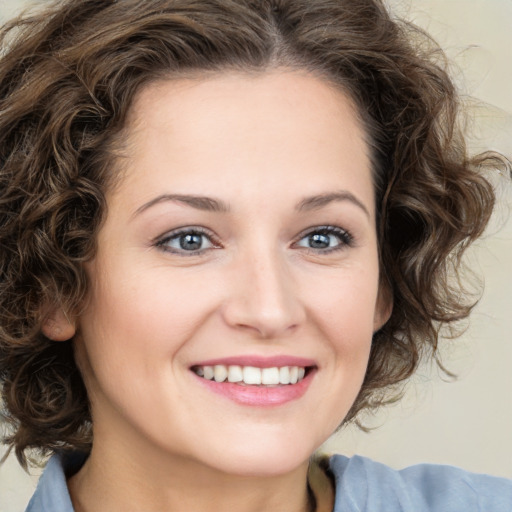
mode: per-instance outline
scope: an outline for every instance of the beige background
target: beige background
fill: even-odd
[[[476,310],[469,329],[461,339],[445,344],[443,351],[446,365],[459,374],[459,380],[453,383],[442,382],[435,369],[423,368],[409,386],[403,402],[368,419],[368,423],[379,428],[367,435],[351,428],[339,434],[326,444],[325,449],[350,454],[359,453],[398,467],[424,461],[458,465],[474,471],[512,477],[512,264],[512,218],[507,220],[512,202],[512,186],[506,187],[502,179],[501,192],[502,206],[486,239],[472,252],[471,261],[475,268],[484,275],[486,286],[484,296]],[[453,71],[458,78],[464,91],[482,101],[476,111],[478,115],[474,128],[474,148],[491,147],[512,155],[512,93],[510,86],[512,75],[512,0],[389,0],[393,9],[426,28],[440,42],[454,62]],[[11,456],[0,469],[0,512],[19,512],[23,510],[36,484],[37,474],[28,477],[17,465]],[[6,19],[27,3],[19,0],[0,0],[0,19]]]

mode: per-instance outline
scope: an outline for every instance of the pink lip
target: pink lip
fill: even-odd
[[[191,367],[196,366],[208,366],[223,365],[228,366],[232,365],[247,366],[251,366],[261,368],[281,367],[286,366],[311,367],[316,366],[315,360],[284,355],[268,357],[253,355],[247,355],[245,356],[235,356],[204,361],[193,364]]]
[[[317,370],[311,370],[301,381],[296,384],[283,385],[274,387],[256,386],[245,386],[233,383],[225,382],[220,383],[202,378],[194,374],[197,380],[209,390],[242,405],[264,407],[275,406],[279,406],[300,398],[305,394]]]
[[[308,367],[308,372],[302,380],[295,384],[272,386],[243,385],[235,383],[225,382],[220,383],[215,381],[202,378],[191,371],[192,375],[197,379],[198,383],[213,392],[241,405],[261,407],[279,406],[300,398],[305,394],[316,374],[317,368],[313,360],[287,356],[267,357],[253,356],[227,357],[225,358],[205,361],[191,366],[202,366],[229,365],[252,366],[262,368],[290,366]]]

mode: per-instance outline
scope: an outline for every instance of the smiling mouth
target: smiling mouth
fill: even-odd
[[[289,366],[262,368],[252,366],[226,365],[216,365],[212,366],[195,366],[190,369],[201,378],[219,383],[227,382],[237,384],[244,386],[275,386],[292,385],[302,381],[313,367]]]

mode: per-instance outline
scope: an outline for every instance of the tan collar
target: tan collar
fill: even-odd
[[[316,502],[315,512],[332,512],[334,507],[334,490],[332,481],[326,472],[328,459],[328,456],[320,456],[311,459],[308,471],[308,482]]]

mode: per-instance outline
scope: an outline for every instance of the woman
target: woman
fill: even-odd
[[[467,156],[457,125],[457,98],[448,76],[413,40],[421,35],[391,19],[379,0],[192,1],[188,0],[64,0],[31,18],[17,21],[3,33],[6,49],[0,63],[1,267],[0,368],[5,408],[13,430],[7,441],[25,465],[28,448],[52,455],[28,511],[202,510],[278,511],[413,510],[510,510],[512,484],[506,480],[473,475],[451,468],[418,466],[399,473],[365,459],[340,457],[309,461],[313,453],[341,424],[357,420],[360,413],[393,399],[393,387],[411,376],[422,356],[435,357],[439,328],[455,326],[472,309],[449,278],[467,245],[482,233],[494,205],[492,189],[481,173],[496,162]]]

